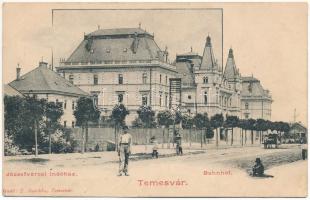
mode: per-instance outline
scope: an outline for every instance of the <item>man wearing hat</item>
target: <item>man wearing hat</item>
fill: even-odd
[[[123,131],[119,138],[119,146],[118,150],[119,162],[119,176],[122,176],[122,172],[123,173],[127,176],[129,176],[128,171],[128,164],[129,156],[131,152],[132,137],[128,132],[128,128],[129,127],[125,126],[123,127]]]
[[[253,176],[263,176],[264,172],[264,167],[260,159],[261,158],[256,158],[255,163],[255,164],[252,169],[253,173]]]

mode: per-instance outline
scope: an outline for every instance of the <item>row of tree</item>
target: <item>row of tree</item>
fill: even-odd
[[[156,124],[155,112],[148,106],[141,106],[137,112],[139,117],[135,119],[132,125],[134,127],[139,127],[150,128],[158,126],[163,126],[167,128],[171,125],[179,124],[181,123],[182,128],[186,129],[190,129],[194,128],[202,130],[206,130],[205,132],[207,138],[211,138],[214,136],[213,131],[216,130],[216,137],[218,137],[218,132],[219,128],[231,130],[231,144],[233,144],[233,140],[234,128],[240,128],[242,133],[242,138],[245,131],[251,131],[251,139],[253,144],[253,132],[256,131],[259,133],[261,138],[262,133],[268,130],[275,131],[279,133],[281,139],[281,133],[288,133],[290,128],[288,123],[280,121],[273,122],[268,120],[260,119],[240,119],[236,116],[230,116],[228,115],[224,117],[222,114],[217,114],[209,118],[207,113],[198,113],[194,116],[187,113],[183,114],[177,111],[173,112],[171,110],[167,110],[158,112],[157,117],[157,122]]]
[[[63,148],[56,143],[60,141],[67,144],[73,148],[74,142],[69,130],[65,128],[60,124],[60,120],[63,113],[62,103],[48,102],[44,99],[38,99],[34,97],[5,96],[4,100],[5,110],[5,127],[7,138],[20,148],[29,149],[35,148],[35,154],[38,155],[38,145],[41,149],[48,147],[48,152],[56,152]],[[176,111],[167,110],[161,111],[156,115],[150,106],[141,106],[137,112],[138,116],[132,123],[132,127],[150,128],[162,126],[167,128],[172,125],[181,124],[182,128],[187,129],[194,129],[205,130],[205,136],[211,139],[214,135],[214,129],[216,132],[216,140],[218,144],[218,133],[219,129],[230,129],[233,136],[234,132],[234,128],[238,127],[242,129],[242,138],[244,133],[250,129],[253,143],[253,131],[263,132],[269,130],[275,130],[280,133],[284,132],[288,132],[289,128],[288,124],[284,122],[273,122],[261,119],[256,120],[252,119],[240,119],[235,116],[224,116],[219,114],[209,117],[207,113],[199,113],[194,116]],[[100,116],[100,112],[94,104],[93,99],[88,97],[82,97],[78,99],[74,112],[76,120],[76,126],[82,127],[82,152],[87,150],[88,134],[88,128],[91,123],[98,123]],[[108,121],[115,129],[115,140],[116,144],[118,131],[125,123],[126,117],[129,113],[128,109],[122,104],[117,104],[113,109]],[[57,139],[53,140],[53,136],[60,132],[64,133],[59,136],[62,140]],[[233,137],[232,138],[231,143],[233,143]]]

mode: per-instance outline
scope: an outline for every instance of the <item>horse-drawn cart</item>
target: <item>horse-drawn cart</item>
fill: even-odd
[[[264,135],[264,140],[263,145],[264,143],[264,148],[267,149],[273,148],[273,144],[275,148],[278,148],[278,142],[279,138],[278,134],[269,134],[265,136]]]

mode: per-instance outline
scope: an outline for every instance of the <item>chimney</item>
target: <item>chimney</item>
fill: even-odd
[[[20,80],[20,76],[21,68],[19,67],[19,63],[16,69],[16,80]]]
[[[42,61],[40,62],[39,63],[39,67],[47,67],[47,64],[49,64],[43,61]]]

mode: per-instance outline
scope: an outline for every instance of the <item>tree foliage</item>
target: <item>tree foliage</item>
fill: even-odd
[[[193,127],[194,121],[193,117],[192,117],[188,114],[184,114],[182,117],[182,128],[187,129],[189,129]]]
[[[87,126],[85,125],[89,122],[98,122],[98,120],[100,116],[100,112],[97,107],[94,106],[93,101],[91,98],[87,97],[80,97],[77,102],[77,104],[76,108],[73,113],[76,119],[76,125],[79,126]]]
[[[210,126],[214,129],[218,128],[223,126],[224,120],[224,118],[222,114],[217,114],[213,116],[212,116],[210,120]]]
[[[199,113],[194,117],[193,121],[194,119],[194,123],[197,129],[201,129],[206,128],[210,125],[209,122],[208,116],[207,113],[202,113],[204,114]]]
[[[172,113],[168,110],[164,110],[166,111],[162,111],[158,112],[157,116],[157,120],[159,125],[164,126],[167,128],[170,126],[168,125],[172,125],[174,120],[173,117]]]
[[[122,104],[118,104],[113,108],[112,113],[110,117],[112,118],[115,123],[116,126],[121,126],[125,124],[125,120],[126,116],[130,113],[129,112],[126,107]]]
[[[142,123],[144,128],[147,128],[156,127],[155,117],[155,113],[150,106],[142,106],[137,110],[138,116],[138,117],[141,121]]]

